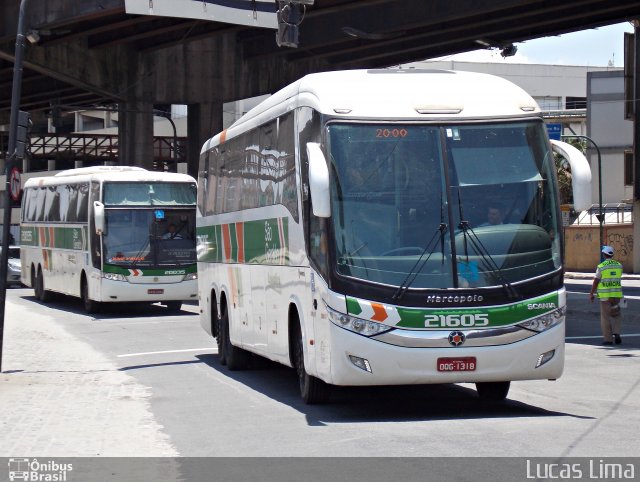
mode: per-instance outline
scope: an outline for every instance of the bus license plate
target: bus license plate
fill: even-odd
[[[164,293],[164,289],[148,289],[148,294],[162,294]]]
[[[458,358],[438,358],[437,363],[437,367],[438,371],[442,372],[461,371],[476,371],[476,357],[460,357]]]

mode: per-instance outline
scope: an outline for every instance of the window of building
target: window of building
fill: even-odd
[[[624,185],[634,185],[634,172],[633,151],[624,151]]]
[[[567,110],[572,109],[587,109],[587,102],[586,97],[573,97],[567,96],[566,98],[565,107]]]

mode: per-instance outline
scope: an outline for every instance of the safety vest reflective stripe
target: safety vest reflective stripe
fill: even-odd
[[[623,272],[622,265],[618,262],[614,260],[606,260],[599,264],[598,268],[601,274],[601,278],[597,288],[597,294],[599,298],[622,298],[623,296],[621,284],[622,270]]]

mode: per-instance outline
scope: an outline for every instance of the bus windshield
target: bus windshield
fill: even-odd
[[[194,230],[195,232],[195,212],[176,209],[105,209],[106,231],[103,237],[103,247],[105,263],[126,267],[149,267],[178,266],[196,263],[196,258]]]
[[[560,268],[560,245],[553,157],[550,152],[541,121],[450,125],[443,126],[407,124],[351,124],[337,123],[328,125],[328,146],[332,183],[333,248],[337,274],[394,286],[402,286],[409,282],[413,288],[457,288],[494,286],[534,278]]]

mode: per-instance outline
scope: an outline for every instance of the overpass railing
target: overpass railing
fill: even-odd
[[[30,136],[30,141],[27,151],[29,171],[37,171],[67,169],[72,168],[78,165],[87,166],[110,164],[119,164],[119,146],[118,135],[92,134],[73,134],[67,135],[46,134]],[[176,164],[180,162],[186,162],[186,137],[156,136],[153,142],[153,166],[155,170],[176,171]],[[8,132],[0,134],[0,152],[4,154],[7,149]]]

